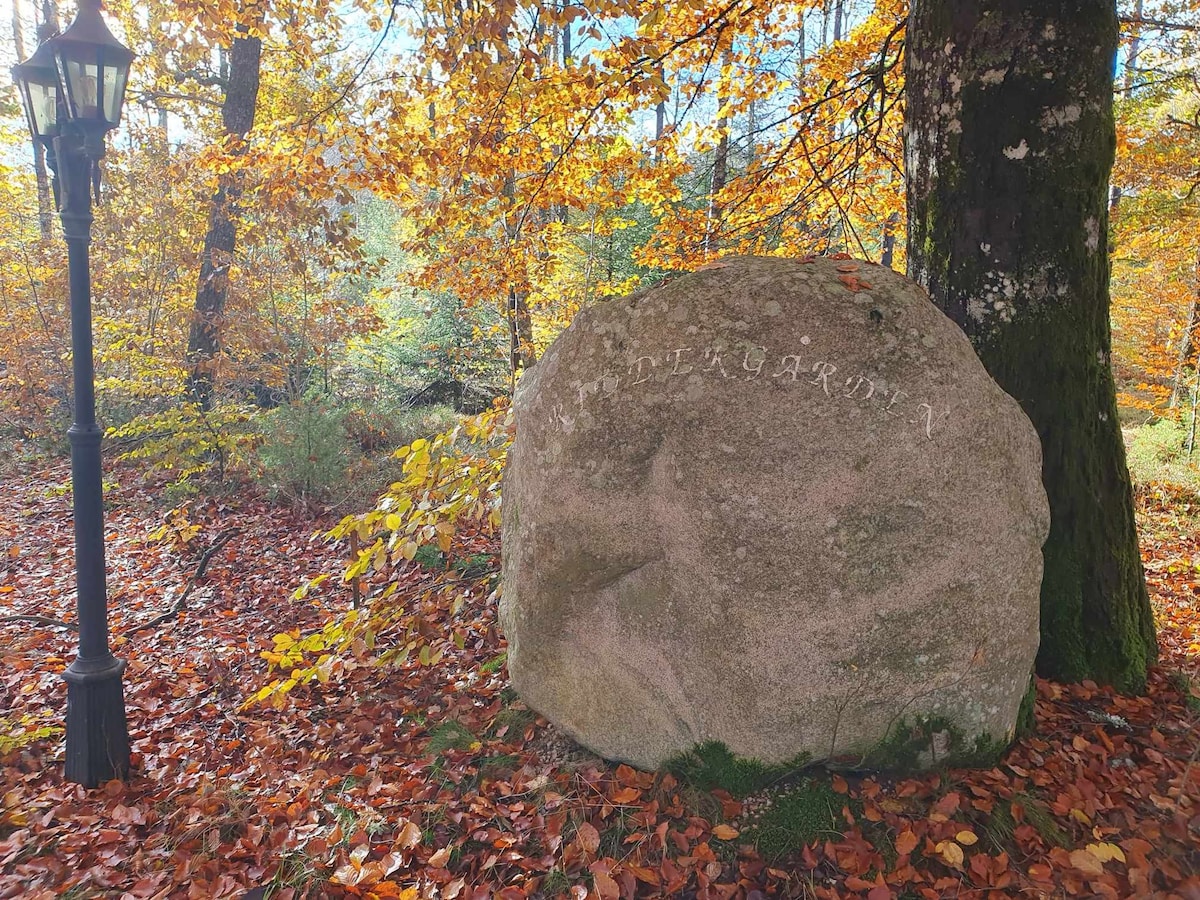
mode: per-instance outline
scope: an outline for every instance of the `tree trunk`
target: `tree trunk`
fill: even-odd
[[[1181,403],[1190,366],[1200,370],[1200,363],[1196,362],[1197,334],[1200,329],[1200,250],[1196,259],[1195,287],[1185,320],[1176,361],[1169,407],[1174,409]]]
[[[1141,43],[1140,34],[1140,25],[1134,25],[1126,57],[1122,85],[1122,94],[1127,99],[1132,95]],[[1109,195],[1109,210],[1110,218],[1114,218],[1118,211],[1123,195],[1123,188],[1117,184],[1111,184]],[[1133,15],[1135,19],[1140,20],[1143,15],[1143,0],[1135,0]]]
[[[880,264],[889,268],[894,268],[894,260],[896,244],[896,227],[899,222],[899,216],[897,212],[893,212],[886,220],[883,227],[882,240],[882,247]]]
[[[908,25],[906,138],[910,275],[928,288],[935,303],[966,331],[989,372],[1021,405],[1039,432],[1043,447],[1043,475],[1052,513],[1041,598],[1042,640],[1036,664],[1040,673],[1064,681],[1091,678],[1126,689],[1140,689],[1158,648],[1137,543],[1130,484],[1117,414],[1110,351],[1106,189],[1116,147],[1111,92],[1118,20],[1111,0],[916,0]]]
[[[236,206],[240,191],[240,178],[235,174],[220,175],[217,189],[211,201],[188,344],[189,392],[205,411],[211,408],[216,366],[220,351],[221,322],[228,293],[228,274],[234,258],[237,237]],[[240,36],[235,38],[228,53],[222,55],[225,93],[222,109],[223,126],[228,135],[242,141],[253,126],[260,80],[261,41],[258,37]]]
[[[533,341],[532,320],[525,292],[510,289],[507,318],[509,323],[510,343],[510,368],[514,378],[517,373],[533,366],[537,360]]]
[[[709,195],[708,223],[705,238],[705,254],[706,258],[719,252],[724,211],[718,199],[728,182],[728,168],[730,123],[726,109],[729,100],[726,83],[722,78],[717,97],[718,115],[716,123],[718,134],[718,141],[714,156]],[[722,72],[732,64],[731,50],[726,50],[722,55]]]

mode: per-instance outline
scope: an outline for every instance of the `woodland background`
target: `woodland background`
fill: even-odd
[[[709,760],[658,778],[582,757],[556,740],[505,686],[503,644],[493,622],[498,486],[509,428],[504,400],[519,375],[579,308],[733,253],[846,254],[905,269],[902,118],[905,4],[899,0],[777,3],[614,0],[548,3],[111,2],[105,12],[137,56],[122,128],[111,140],[92,247],[99,415],[107,429],[110,589],[116,652],[125,658],[137,778],[89,797],[58,780],[63,666],[72,654],[68,476],[62,458],[71,411],[65,258],[43,168],[31,152],[14,89],[0,90],[0,442],[5,454],[0,599],[15,618],[0,691],[5,810],[0,817],[0,897],[211,896],[818,896],[1192,896],[1199,873],[1194,777],[1200,620],[1197,610],[1197,302],[1200,290],[1200,12],[1192,2],[1122,1],[1122,46],[1117,62],[1118,159],[1110,195],[1114,356],[1163,658],[1141,699],[1091,685],[1038,684],[1038,728],[994,770],[906,780],[789,777],[775,819],[755,800],[779,773],[712,774]],[[72,10],[14,0],[7,57],[14,62]]]

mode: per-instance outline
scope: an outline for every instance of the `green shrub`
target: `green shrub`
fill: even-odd
[[[235,480],[243,476],[258,439],[252,421],[254,410],[246,405],[224,404],[206,412],[194,402],[184,402],[177,406],[137,417],[105,434],[108,446],[119,451],[121,460],[136,460],[172,476],[182,492],[190,490],[181,486],[200,478],[222,482],[232,475]]]
[[[264,416],[262,442],[258,450],[259,478],[273,497],[289,499],[295,502],[322,502],[335,499],[346,490],[349,468],[353,457],[344,425],[344,412],[324,397],[316,395],[278,408]]]

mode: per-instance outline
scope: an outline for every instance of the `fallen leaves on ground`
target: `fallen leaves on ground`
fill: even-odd
[[[107,541],[114,650],[129,662],[125,683],[135,774],[89,792],[62,781],[62,734],[41,737],[4,757],[0,822],[0,898],[160,898],[361,897],[367,900],[684,897],[757,900],[765,897],[970,898],[1037,897],[1200,897],[1200,775],[1196,721],[1181,674],[1200,675],[1200,544],[1176,497],[1142,496],[1146,560],[1165,652],[1143,697],[1123,697],[1095,685],[1037,684],[1037,733],[1019,742],[996,768],[896,779],[840,773],[832,787],[846,802],[843,827],[785,860],[763,860],[742,838],[739,801],[718,792],[705,804],[672,777],[604,763],[576,749],[525,708],[507,685],[492,599],[442,611],[441,627],[456,639],[435,665],[411,658],[392,668],[348,664],[340,681],[294,689],[284,709],[241,705],[268,677],[260,654],[281,631],[310,632],[349,605],[349,589],[319,575],[337,568],[341,552],[315,535],[331,523],[282,510],[242,490],[194,502],[177,541],[145,539],[165,522],[163,510],[133,470],[120,470],[108,496]],[[9,475],[0,503],[0,614],[73,618],[73,550],[65,465]],[[0,708],[24,729],[54,729],[63,717],[66,690],[59,674],[74,655],[74,632],[31,622],[4,623]],[[238,533],[210,561],[181,612],[153,630],[133,631],[175,605],[215,536],[232,527]],[[396,602],[427,592],[432,575],[414,564],[400,574]],[[477,538],[471,552],[497,552]]]

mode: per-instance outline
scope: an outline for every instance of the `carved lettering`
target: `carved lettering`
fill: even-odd
[[[922,403],[918,405],[919,414],[917,419],[912,420],[914,425],[918,423],[924,418],[924,430],[928,439],[932,439],[933,413],[933,407],[928,403]],[[939,423],[949,416],[948,410],[940,416],[938,420]]]
[[[770,374],[773,379],[789,376],[793,384],[805,373],[809,384],[819,387],[827,397],[863,401],[872,400],[878,393],[883,412],[890,416],[900,416],[923,431],[927,439],[933,440],[933,429],[951,416],[948,410],[935,417],[933,404],[929,401],[918,403],[915,418],[909,418],[905,402],[913,398],[909,393],[883,381],[878,382],[859,372],[830,385],[839,367],[832,362],[818,361],[804,368],[800,354],[788,354],[775,358],[766,346],[753,346],[743,352],[740,368],[745,380],[759,379],[767,369],[768,362],[776,361]],[[591,394],[606,400],[614,398],[622,387],[643,384],[651,380],[660,367],[669,377],[697,372],[704,375],[718,373],[722,379],[738,378],[736,361],[731,363],[732,372],[726,370],[725,357],[736,358],[730,351],[711,347],[702,350],[704,363],[690,364],[687,356],[701,351],[692,347],[678,347],[665,353],[661,362],[657,356],[646,355],[636,358],[627,368],[628,377],[610,373],[580,384],[577,390],[577,407],[583,410]],[[567,413],[560,402],[549,410],[551,422],[561,431],[569,433],[576,429],[577,419]],[[812,340],[806,335],[799,342],[807,346]]]
[[[652,377],[653,371],[657,364],[653,357],[646,356],[642,356],[635,361],[634,365],[629,367],[628,371],[630,375],[636,365],[637,372],[637,376],[631,384],[636,385],[646,382]],[[643,363],[648,363],[649,365],[645,367],[645,373],[643,376]]]
[[[565,415],[565,409],[563,403],[559,403],[552,406],[551,413],[552,420],[556,421],[559,429],[566,433],[571,433],[574,429],[575,421],[574,417]]]
[[[756,378],[761,375],[767,356],[767,352],[765,347],[759,347],[746,351],[743,362],[743,368],[753,374],[745,376],[748,379]],[[752,355],[759,356],[756,367],[751,365],[751,359]]]
[[[837,366],[826,362],[818,362],[813,365],[811,372],[817,373],[810,383],[816,385],[821,385],[826,395],[831,396],[828,380],[837,370]]]
[[[705,359],[711,359],[708,365],[702,372],[707,373],[717,370],[724,378],[735,377],[728,374],[724,368],[722,358],[723,351],[709,348],[704,351]]]
[[[684,364],[681,369],[681,359],[683,354],[692,352],[692,348],[688,347],[686,348],[678,348],[672,351],[668,355],[668,359],[674,358],[673,366],[670,375],[674,376],[687,374],[693,371],[693,367],[689,364]]]
[[[854,386],[843,395],[848,398],[867,400],[873,395],[875,388],[874,384],[871,380],[860,374],[847,379],[845,384],[848,388],[854,381]],[[861,396],[856,398],[857,393],[864,384],[867,385],[866,393]]]
[[[799,356],[795,355],[786,355],[780,361],[780,370],[772,374],[772,378],[778,378],[784,375],[790,374],[793,382],[798,378],[800,365],[801,361]]]

